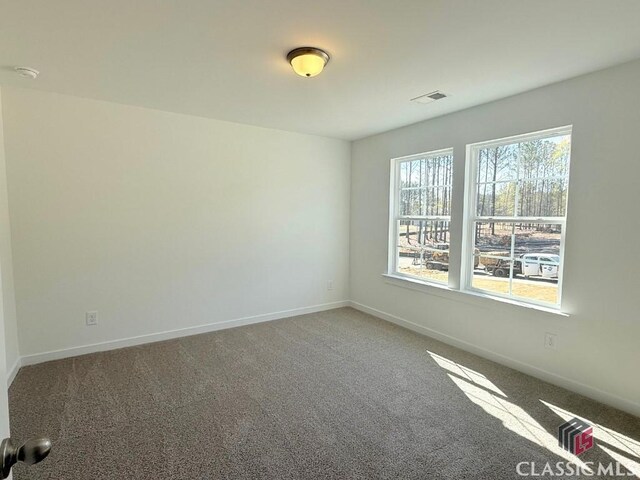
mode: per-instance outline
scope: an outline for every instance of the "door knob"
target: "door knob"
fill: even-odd
[[[13,465],[19,461],[29,465],[37,463],[45,459],[50,452],[52,445],[51,441],[47,438],[42,438],[32,439],[19,446],[11,438],[5,438],[0,445],[0,479],[7,479]]]

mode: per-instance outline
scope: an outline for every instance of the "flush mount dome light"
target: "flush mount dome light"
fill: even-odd
[[[301,47],[290,51],[287,55],[287,59],[296,74],[305,77],[312,77],[317,75],[322,72],[323,69],[330,59],[329,55],[324,51],[320,49],[312,47]]]
[[[15,67],[14,68],[15,72],[19,74],[20,76],[25,78],[34,79],[38,76],[40,72],[37,70],[29,67],[17,66]]]

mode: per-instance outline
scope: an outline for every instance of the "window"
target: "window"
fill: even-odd
[[[390,227],[392,251],[389,271],[395,274],[427,281],[448,284],[452,174],[452,149],[446,149],[392,160],[391,223]]]
[[[519,136],[467,145],[464,193],[461,188],[456,198],[465,196],[462,216],[452,215],[453,149],[447,149],[393,159],[391,163],[389,254],[388,275],[420,283],[450,285],[452,289],[492,297],[501,297],[544,307],[559,308],[561,297],[572,128],[568,126]],[[454,232],[463,231],[463,239],[454,238],[454,249],[450,248],[452,226]]]
[[[543,305],[559,306],[563,265],[563,253],[569,172],[571,132],[570,127],[502,140],[469,145],[467,186],[469,203],[466,213],[467,222],[465,226],[466,272],[465,284],[468,289]]]

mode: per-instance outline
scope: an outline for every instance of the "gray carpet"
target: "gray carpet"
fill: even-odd
[[[12,437],[22,440],[46,433],[55,443],[50,457],[36,467],[14,467],[14,479],[137,479],[141,480],[243,478],[288,479],[334,478],[518,479],[515,468],[520,461],[543,463],[563,460],[554,440],[565,415],[577,414],[602,425],[596,447],[581,455],[580,460],[610,462],[613,458],[601,446],[623,457],[640,462],[640,419],[616,410],[354,310],[346,308],[169,341],[73,358],[22,368],[10,390]]]

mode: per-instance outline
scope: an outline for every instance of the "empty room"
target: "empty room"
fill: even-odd
[[[433,479],[640,478],[640,220],[640,0],[181,0],[4,0],[0,2],[0,376],[7,387],[0,389],[0,480]]]

